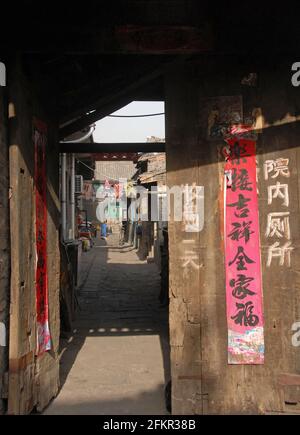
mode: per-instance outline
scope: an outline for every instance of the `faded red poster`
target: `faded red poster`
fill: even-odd
[[[39,355],[51,349],[51,340],[49,327],[48,308],[48,287],[47,264],[47,216],[46,195],[47,191],[46,162],[47,126],[41,121],[33,119],[33,135],[35,158],[35,171],[34,175],[35,195],[36,223],[35,227],[36,233],[36,301],[37,323],[37,354]]]

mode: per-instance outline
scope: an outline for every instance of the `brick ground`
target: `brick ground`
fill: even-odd
[[[117,414],[126,415],[166,414],[164,399],[164,386],[169,377],[169,357],[166,310],[160,307],[158,300],[160,278],[155,265],[140,261],[134,250],[127,246],[120,248],[118,244],[118,234],[109,237],[106,241],[98,240],[96,245],[90,252],[83,254],[82,266],[83,282],[79,292],[79,300],[80,308],[75,325],[76,332],[70,340],[66,341],[61,360],[61,374],[62,388],[59,395],[46,410],[44,414]]]

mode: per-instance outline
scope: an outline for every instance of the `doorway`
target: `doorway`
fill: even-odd
[[[70,298],[75,314],[69,323],[65,321],[66,311],[61,310],[62,324],[60,359],[60,392],[44,413],[49,414],[106,414],[166,415],[169,409],[170,359],[168,321],[168,252],[167,225],[158,218],[155,222],[141,219],[143,203],[130,190],[137,186],[150,193],[150,186],[155,186],[157,191],[163,191],[166,170],[165,153],[129,153],[125,151],[117,153],[75,154],[75,182],[76,226],[74,236],[77,245],[75,263],[68,249],[62,272],[65,277],[65,268],[76,269],[76,278],[73,283],[74,297]],[[66,201],[72,205],[71,183],[66,176]],[[99,206],[106,201],[106,219],[99,217]],[[160,138],[152,134],[145,140],[150,146]],[[72,221],[68,209],[65,213],[67,223]],[[126,197],[126,219],[124,219],[124,199],[122,192]],[[72,234],[72,229],[67,229],[64,234]],[[161,202],[161,193],[156,199]],[[73,165],[70,159],[70,172]]]

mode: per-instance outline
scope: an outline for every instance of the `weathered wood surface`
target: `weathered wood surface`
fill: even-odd
[[[3,399],[6,399],[6,395],[5,374],[7,372],[8,358],[8,345],[7,341],[8,337],[9,297],[10,262],[9,257],[9,208],[8,155],[7,120],[7,112],[6,89],[0,86],[0,415],[5,412],[5,404]]]
[[[57,154],[52,151],[47,153],[48,187],[47,197],[48,219],[48,280],[50,327],[53,343],[52,350],[39,357],[36,356],[36,299],[35,270],[36,260],[35,237],[34,155],[34,149],[32,137],[32,117],[36,116],[47,121],[47,117],[38,103],[30,86],[21,73],[19,65],[15,65],[12,71],[9,92],[10,111],[9,115],[10,159],[10,183],[11,189],[10,212],[11,240],[11,294],[10,317],[9,358],[9,414],[28,414],[36,405],[37,409],[43,408],[56,393],[58,389],[59,301],[59,261],[58,238],[58,213],[53,196],[57,196],[58,187],[57,162]],[[48,151],[54,144],[54,131],[49,138]]]
[[[300,268],[299,173],[299,128],[295,123],[264,129],[258,140],[258,170],[260,228],[265,324],[265,365],[227,365],[227,334],[223,240],[223,195],[222,190],[223,164],[218,151],[223,144],[221,140],[207,141],[208,104],[205,99],[213,96],[242,95],[244,114],[256,107],[261,107],[267,121],[271,124],[296,110],[296,99],[290,98],[287,78],[283,68],[277,76],[272,69],[268,71],[261,68],[257,71],[262,86],[259,90],[241,86],[238,64],[231,64],[229,73],[204,74],[201,66],[192,63],[188,66],[166,72],[166,128],[167,182],[169,186],[195,182],[204,186],[205,202],[205,223],[202,232],[190,236],[182,232],[180,223],[170,221],[169,230],[170,272],[170,325],[173,414],[215,414],[285,412],[290,409],[288,403],[295,403],[298,410],[300,401],[299,392],[294,385],[282,385],[277,381],[281,373],[300,374],[299,348],[291,346],[292,324],[300,319],[300,290],[298,277]],[[268,158],[289,157],[291,174],[289,181],[290,197],[290,222],[292,234],[292,262],[290,268],[280,268],[275,265],[266,268],[267,257],[265,236],[267,215],[270,211],[266,198],[266,185],[262,175],[263,162]],[[192,237],[196,241],[201,269],[188,272],[182,268],[180,253],[185,239]]]

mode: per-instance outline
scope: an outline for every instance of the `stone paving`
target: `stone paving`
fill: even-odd
[[[160,306],[158,298],[160,286],[160,278],[156,265],[139,259],[135,250],[128,246],[119,247],[119,234],[113,234],[104,241],[98,239],[93,249],[83,254],[82,265],[83,283],[78,292],[78,299],[80,307],[74,327],[74,335],[68,340],[63,341],[61,356],[61,379],[62,387],[58,396],[43,414],[152,415],[167,415],[164,397],[164,387],[169,378],[169,351],[167,325],[167,309]]]

